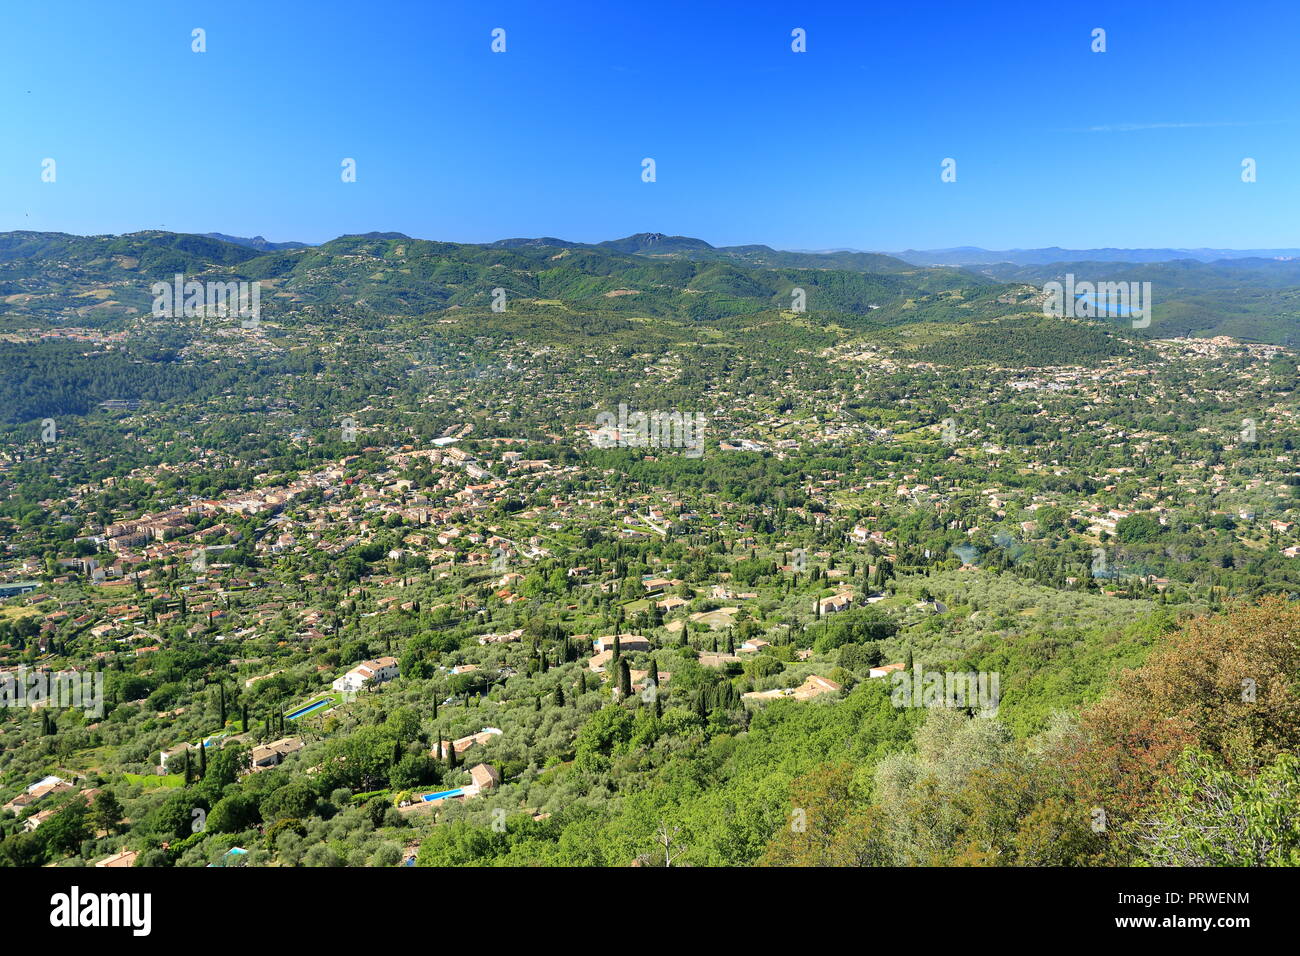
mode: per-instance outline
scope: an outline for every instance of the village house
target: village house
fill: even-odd
[[[843,611],[849,609],[853,603],[853,596],[849,593],[842,593],[821,599],[818,603],[819,613],[823,615]]]
[[[498,785],[501,780],[499,771],[492,764],[479,764],[469,769],[469,771],[473,784],[481,790],[490,789]]]
[[[51,775],[41,779],[4,805],[3,809],[16,813],[21,810],[51,795],[68,791],[72,789],[71,784],[56,776]]]
[[[133,867],[138,856],[138,851],[123,850],[95,863],[94,866],[98,868],[122,868]]]
[[[285,737],[267,744],[254,746],[251,752],[251,770],[255,772],[276,766],[287,756],[302,749],[305,745],[304,741],[296,737]]]
[[[486,727],[479,732],[451,741],[457,755],[461,754],[476,746],[483,746],[494,737],[500,735],[504,732],[498,728]],[[432,752],[441,759],[447,759],[447,746],[445,741],[439,740]]]
[[[398,676],[398,661],[391,656],[387,656],[363,662],[333,681],[332,686],[334,690],[347,693],[358,692],[367,686],[374,686],[392,679]]]
[[[650,640],[642,636],[627,634],[620,634],[617,638],[621,652],[648,652],[651,648]],[[593,643],[595,652],[613,651],[615,637],[611,635],[596,639]]]
[[[797,700],[808,700],[823,695],[837,692],[841,689],[841,685],[824,677],[816,675],[811,675],[798,687],[752,692],[741,695],[743,700],[754,700],[758,701],[785,698],[789,698]]]

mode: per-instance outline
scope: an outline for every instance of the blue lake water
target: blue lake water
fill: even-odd
[[[1127,316],[1131,314],[1132,310],[1131,306],[1122,303],[1111,298],[1100,300],[1092,294],[1077,295],[1077,303],[1086,301],[1090,303],[1095,313],[1102,316]]]

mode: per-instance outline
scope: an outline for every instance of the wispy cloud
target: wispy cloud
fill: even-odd
[[[1063,130],[1065,132],[1102,133],[1125,132],[1165,129],[1185,129],[1243,127],[1270,125],[1287,122],[1283,120],[1244,122],[1146,122],[1109,124]]]

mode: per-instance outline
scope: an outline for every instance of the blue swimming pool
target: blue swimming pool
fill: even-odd
[[[457,788],[451,790],[435,793],[426,794],[421,796],[421,800],[425,802],[431,802],[447,798],[461,795],[463,792],[463,788]]]
[[[327,698],[299,709],[287,715],[286,719],[293,720],[301,717],[328,706],[333,702]]]

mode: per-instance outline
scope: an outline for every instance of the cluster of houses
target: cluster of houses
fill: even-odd
[[[47,775],[4,804],[3,809],[17,815],[21,814],[50,797],[69,792],[77,789],[73,784],[55,775]],[[58,812],[56,808],[35,811],[23,821],[23,829],[28,832],[33,832]],[[78,790],[78,795],[88,801],[93,800],[100,791],[98,787]]]

